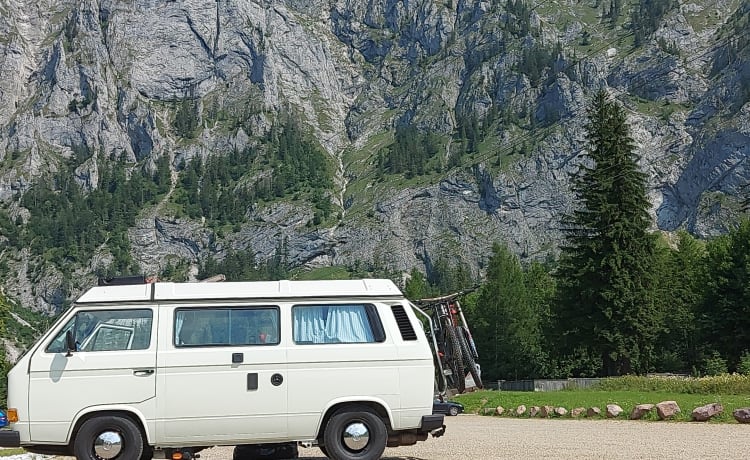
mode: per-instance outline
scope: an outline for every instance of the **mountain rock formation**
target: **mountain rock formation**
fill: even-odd
[[[352,266],[363,261],[398,271],[430,270],[440,257],[461,261],[478,275],[494,241],[503,241],[524,257],[539,258],[556,251],[561,216],[575,205],[568,183],[585,148],[585,112],[590,95],[603,86],[626,106],[644,170],[649,173],[655,230],[672,231],[683,228],[705,237],[722,233],[736,217],[750,173],[746,161],[750,153],[750,3],[735,0],[678,2],[601,1],[345,0],[0,0],[0,208],[14,228],[27,232],[34,213],[21,197],[67,167],[84,195],[98,189],[108,164],[123,163],[129,177],[139,171],[157,172],[160,159],[169,167],[167,190],[153,203],[143,206],[125,236],[132,260],[146,273],[159,273],[176,260],[186,262],[193,277],[200,261],[208,256],[220,259],[231,250],[250,250],[259,261],[270,259],[282,244],[290,267]],[[323,196],[333,209],[316,222],[316,200],[307,192],[245,201],[242,222],[224,226],[181,212],[177,197],[185,191],[186,165],[233,152],[254,152],[261,159],[271,155],[275,129],[285,116],[295,117],[326,153],[332,179]],[[108,239],[77,263],[63,267],[7,235],[0,235],[6,293],[32,308],[52,313],[93,282],[95,272],[116,258]],[[428,172],[412,175],[385,173],[377,162],[393,148],[395,131],[406,126],[429,136],[436,148]],[[236,190],[257,186],[275,170],[260,159],[235,183]],[[659,11],[644,10],[657,3]]]

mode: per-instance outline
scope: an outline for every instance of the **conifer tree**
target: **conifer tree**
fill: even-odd
[[[658,280],[657,296],[664,312],[665,328],[658,341],[659,345],[657,367],[658,371],[679,372],[689,372],[693,367],[698,365],[698,352],[701,345],[697,316],[704,294],[707,276],[705,268],[705,245],[685,231],[680,231],[677,235],[676,248],[661,249],[660,265],[656,271]]]
[[[750,282],[750,220],[745,219],[728,234],[715,239],[707,245],[707,259],[708,273],[704,280],[705,297],[698,315],[699,323],[703,331],[701,337],[705,344],[709,344],[713,349],[704,349],[703,353],[719,352],[723,358],[728,360],[732,368],[738,363],[743,352],[750,347]]]
[[[538,309],[537,299],[532,299],[527,290],[527,281],[528,287],[541,288],[541,279],[526,278],[519,260],[506,246],[495,244],[493,248],[493,255],[487,267],[487,278],[479,293],[470,323],[481,361],[483,375],[491,379],[513,379],[541,377],[544,373],[547,360],[543,351],[542,316]]]
[[[559,321],[564,335],[563,348],[571,351],[581,346],[586,347],[591,356],[601,358],[603,375],[617,375],[647,372],[651,364],[655,337],[659,332],[661,320],[652,292],[655,237],[648,232],[650,220],[648,213],[649,203],[646,194],[646,175],[639,170],[637,156],[623,109],[601,90],[594,98],[586,127],[590,149],[580,170],[573,178],[573,190],[577,199],[577,208],[566,219],[566,240],[557,274],[559,282]]]

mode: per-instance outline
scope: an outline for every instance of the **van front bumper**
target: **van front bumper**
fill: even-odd
[[[0,447],[20,447],[20,434],[18,431],[6,430],[0,430]]]

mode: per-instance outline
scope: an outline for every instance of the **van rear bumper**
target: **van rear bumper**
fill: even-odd
[[[444,414],[433,414],[429,415],[422,416],[419,432],[428,433],[440,428],[444,429]]]
[[[6,430],[0,430],[0,447],[20,447],[20,434],[18,431]]]

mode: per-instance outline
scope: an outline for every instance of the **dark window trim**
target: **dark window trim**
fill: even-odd
[[[281,345],[281,318],[280,307],[276,305],[231,306],[218,306],[214,305],[210,306],[202,305],[204,306],[186,307],[179,307],[174,310],[172,321],[172,345],[176,348],[180,349],[230,347],[268,347]],[[249,344],[225,344],[221,343],[215,344],[178,344],[176,334],[176,321],[177,313],[183,311],[215,311],[217,310],[268,310],[275,311],[277,315],[277,328],[276,333],[279,340],[275,343]]]

